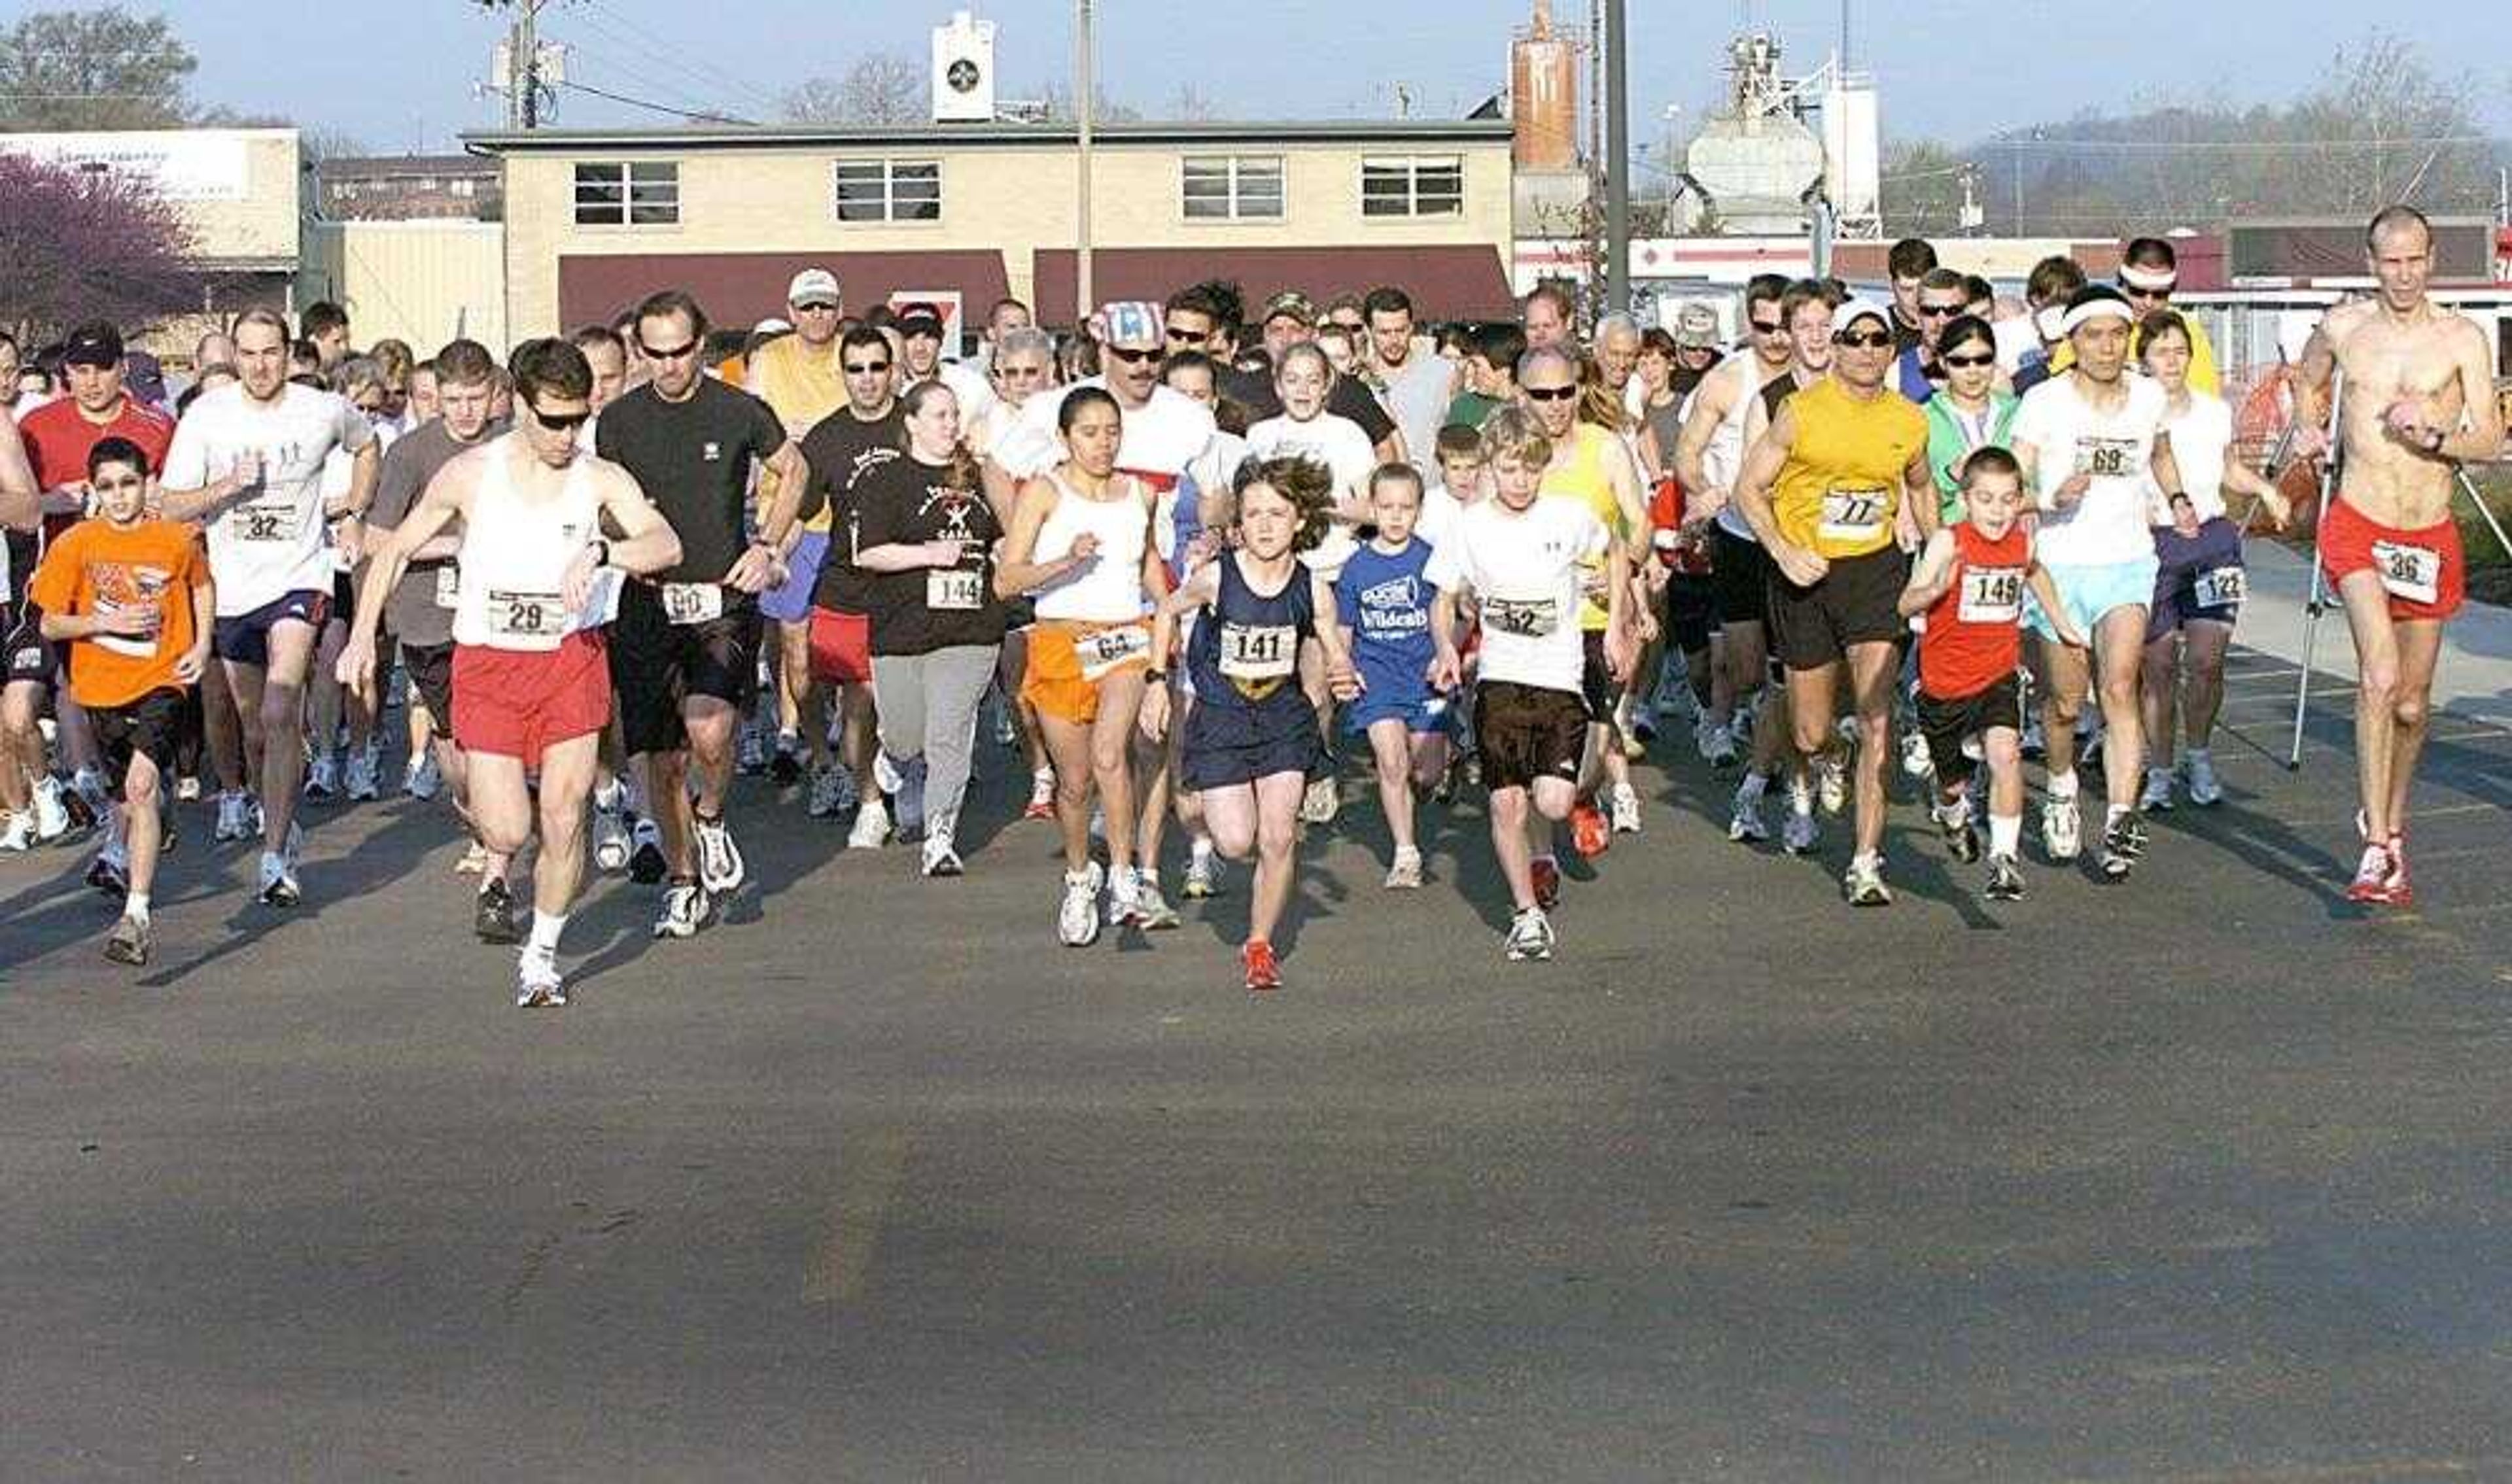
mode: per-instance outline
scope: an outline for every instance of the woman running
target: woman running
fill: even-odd
[[[1168,655],[1180,615],[1201,609],[1187,655],[1196,700],[1185,723],[1181,780],[1198,797],[1202,818],[1220,852],[1231,859],[1257,858],[1248,935],[1241,952],[1246,989],[1271,991],[1282,983],[1271,938],[1291,893],[1302,796],[1328,763],[1309,701],[1298,681],[1300,648],[1313,641],[1323,650],[1328,688],[1338,699],[1351,700],[1359,690],[1335,623],[1332,585],[1297,559],[1325,537],[1337,492],[1334,478],[1321,463],[1294,457],[1248,461],[1235,480],[1237,548],[1196,569],[1160,605],[1154,623],[1154,653]],[[1154,684],[1140,719],[1148,736],[1161,738],[1170,718],[1167,686]]]

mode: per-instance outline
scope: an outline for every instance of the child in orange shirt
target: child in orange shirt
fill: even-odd
[[[131,441],[112,436],[97,442],[87,463],[95,514],[55,539],[27,588],[28,601],[41,608],[42,637],[64,645],[70,694],[88,713],[108,778],[121,778],[122,801],[105,844],[88,875],[89,882],[123,900],[124,912],[105,944],[106,957],[133,966],[146,963],[151,949],[150,895],[163,838],[159,796],[182,732],[184,692],[199,682],[209,660],[215,605],[211,579],[193,527],[148,517],[152,470],[146,453]]]

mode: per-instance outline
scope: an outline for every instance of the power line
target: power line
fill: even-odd
[[[716,112],[693,111],[611,92],[569,79],[560,83],[560,87],[624,104],[691,120],[746,127],[760,127],[757,121]]]
[[[687,105],[697,111],[711,113],[717,112],[711,98],[658,77],[606,50],[586,49],[579,43],[569,43],[570,48],[606,70],[619,75],[642,92],[660,96]]]
[[[686,69],[735,97],[754,90],[757,84],[742,81],[725,69],[692,57],[689,47],[672,41],[601,0],[584,0],[584,10],[577,14],[590,20],[589,13],[607,18],[610,34],[669,65]]]

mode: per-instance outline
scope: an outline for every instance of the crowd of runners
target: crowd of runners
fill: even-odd
[[[1728,836],[1804,855],[1847,813],[1846,900],[1887,905],[1885,817],[1897,769],[1990,899],[2023,895],[2027,762],[2039,761],[2039,850],[2061,864],[2088,849],[2079,767],[2098,767],[2097,874],[2124,880],[2149,850],[2146,813],[2223,798],[2209,746],[2245,583],[2243,530],[2288,524],[2290,500],[2243,459],[2205,331],[2175,308],[2172,246],[2139,238],[2109,284],[2053,256],[2008,300],[1912,240],[1893,248],[1889,298],[1823,280],[1753,279],[1731,345],[1712,304],[1686,303],[1663,329],[1609,315],[1582,335],[1570,294],[1540,287],[1515,321],[1433,328],[1397,286],[1315,303],[1283,291],[1250,316],[1235,284],[1107,305],[1061,337],[1005,299],[960,360],[930,306],[848,308],[833,273],[796,275],[783,318],[729,336],[676,290],[561,338],[358,350],[338,309],[248,313],[200,343],[177,392],[106,323],[80,326],[0,389],[1,850],[96,837],[85,878],[117,903],[106,957],[147,963],[159,865],[197,807],[218,840],[258,840],[257,900],[297,905],[307,802],[440,797],[468,842],[477,935],[519,947],[518,1003],[565,1003],[559,941],[592,865],[655,889],[654,935],[698,935],[750,875],[726,808],[736,774],[766,773],[859,850],[911,844],[925,878],[962,875],[962,811],[981,748],[1018,749],[1030,776],[1026,815],[1061,832],[1057,939],[1081,949],[1111,926],[1163,929],[1248,861],[1244,983],[1271,990],[1304,832],[1337,818],[1344,762],[1372,779],[1353,810],[1395,892],[1426,885],[1418,806],[1479,795],[1510,903],[1509,958],[1550,957],[1563,848],[1593,857],[1645,821],[1630,766],[1680,717],[1703,764],[1736,779]],[[2483,332],[2427,298],[2431,231],[2413,210],[2388,210],[2366,232],[2375,293],[2330,311],[2300,359],[2295,447],[2340,459],[2319,544],[2359,657],[2360,902],[2410,900],[2406,819],[2442,626],[2463,598],[2463,564],[2450,508],[2457,466],[2497,456],[2504,433]]]

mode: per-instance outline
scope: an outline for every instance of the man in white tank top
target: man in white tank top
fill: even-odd
[[[520,957],[518,1005],[564,1005],[556,946],[582,877],[585,814],[611,703],[603,621],[608,587],[621,573],[651,573],[681,561],[680,539],[625,470],[580,450],[577,432],[590,414],[591,370],[581,351],[562,339],[530,340],[514,354],[516,430],[450,461],[373,557],[338,671],[341,683],[373,697],[376,632],[384,605],[414,553],[459,519],[465,538],[454,624],[453,728],[468,764],[470,810],[482,843],[496,856],[518,852],[533,831],[535,806],[526,774],[537,767],[540,850],[534,869],[534,917]],[[503,878],[484,872],[483,894],[504,892]]]

